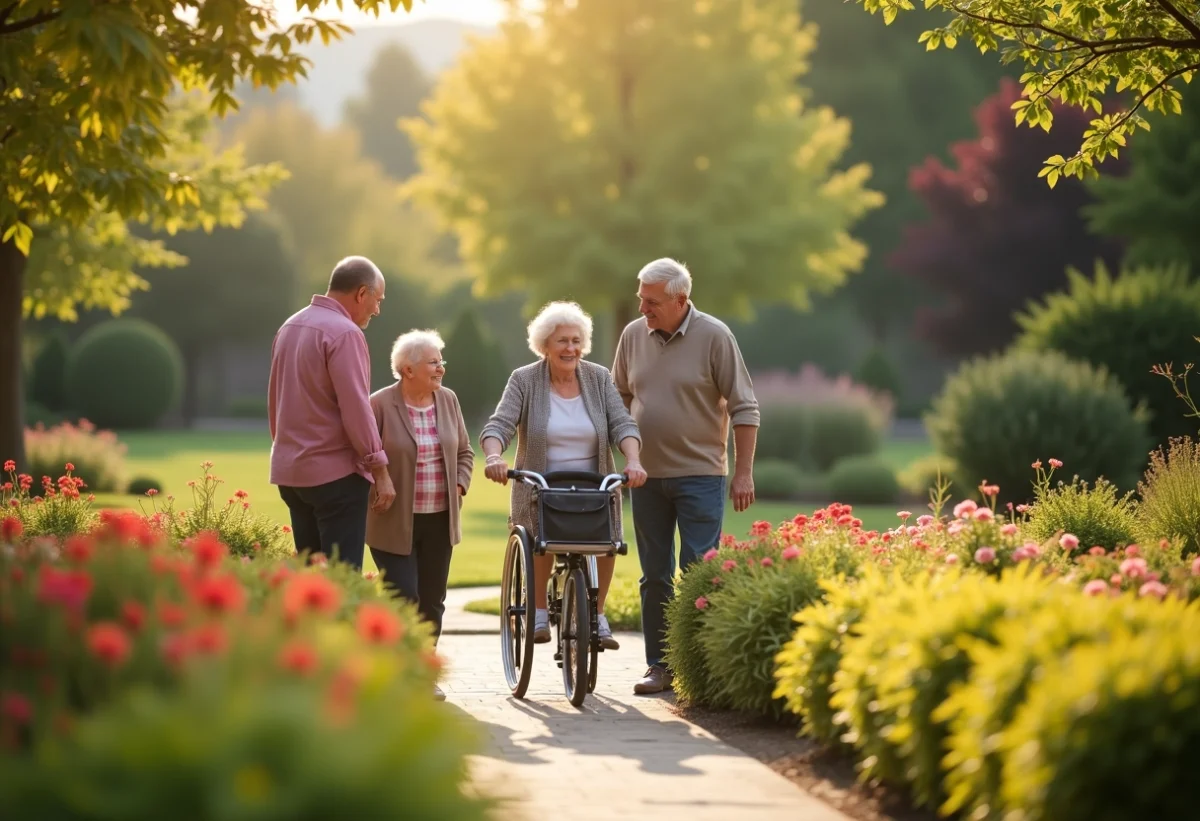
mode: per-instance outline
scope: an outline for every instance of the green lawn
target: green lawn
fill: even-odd
[[[128,447],[129,476],[154,478],[163,494],[175,494],[177,506],[191,506],[191,492],[186,483],[203,475],[202,462],[213,461],[213,473],[224,480],[221,490],[230,496],[238,489],[247,491],[255,510],[281,523],[288,523],[288,512],[277,491],[268,481],[269,436],[264,432],[220,432],[186,431],[131,433],[121,436]],[[477,473],[464,507],[463,540],[455,550],[450,582],[453,587],[498,584],[507,529],[508,489],[487,481],[482,475],[482,459],[477,459]],[[740,515],[727,508],[724,531],[740,537],[747,534],[753,521],[762,519],[774,524],[795,516],[801,506],[790,503],[759,503]],[[925,442],[888,442],[882,456],[899,469],[928,452]],[[886,528],[896,523],[894,506],[870,506],[856,509],[867,528]],[[626,537],[630,544],[630,554],[617,561],[617,576],[633,579],[640,577],[631,522],[626,518]],[[104,506],[149,508],[149,500],[132,496],[101,495],[97,501]],[[367,569],[374,569],[368,553],[366,560]]]

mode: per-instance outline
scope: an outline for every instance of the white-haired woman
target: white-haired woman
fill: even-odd
[[[423,617],[433,625],[435,640],[440,634],[452,547],[461,540],[460,508],[471,482],[475,456],[456,394],[441,386],[446,364],[442,359],[443,341],[435,331],[414,330],[397,337],[391,353],[392,370],[397,382],[372,394],[370,400],[388,460],[387,469],[396,490],[395,502],[386,512],[369,512],[365,539],[386,586],[395,594],[415,603]]]
[[[607,474],[614,471],[611,447],[617,446],[625,457],[630,487],[640,487],[647,478],[640,462],[641,439],[637,427],[618,394],[607,368],[583,359],[591,350],[592,319],[572,301],[548,303],[528,325],[528,345],[539,360],[512,372],[496,410],[480,433],[481,445],[486,458],[485,476],[504,485],[509,468],[502,455],[516,436],[515,469],[540,472],[572,470]],[[551,640],[547,612],[546,588],[554,557],[547,555],[534,559],[535,641],[541,643]],[[599,579],[598,602],[600,639],[607,649],[619,648],[603,611],[615,564],[614,557],[598,559]],[[532,491],[525,483],[513,483],[510,502],[510,523],[524,525],[531,534],[536,532]]]

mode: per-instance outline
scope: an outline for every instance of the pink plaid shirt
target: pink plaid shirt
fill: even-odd
[[[436,423],[436,405],[423,408],[407,407],[417,446],[417,455],[413,514],[437,513],[448,509],[449,499],[444,460]]]

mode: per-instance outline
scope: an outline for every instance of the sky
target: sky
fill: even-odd
[[[503,3],[499,0],[413,0],[413,10],[405,14],[402,9],[394,13],[383,11],[378,18],[358,11],[351,0],[344,0],[343,5],[345,10],[339,12],[335,3],[331,2],[315,16],[324,19],[338,19],[354,27],[433,19],[449,19],[469,23],[488,25],[496,25],[503,18]],[[277,11],[277,21],[282,25],[290,24],[304,16],[308,16],[308,12],[296,13],[294,0],[274,0]]]

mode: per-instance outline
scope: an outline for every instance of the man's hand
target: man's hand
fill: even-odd
[[[385,472],[381,476],[376,478],[374,490],[375,490],[375,497],[372,506],[372,510],[378,513],[386,512],[391,506],[395,500],[396,494],[390,475]]]
[[[748,473],[735,473],[730,486],[730,497],[733,502],[735,511],[740,513],[749,508],[755,502],[755,492],[752,474]]]
[[[643,486],[647,480],[648,475],[642,466],[639,461],[631,461],[626,464],[624,472],[628,477],[627,487],[634,488]]]

